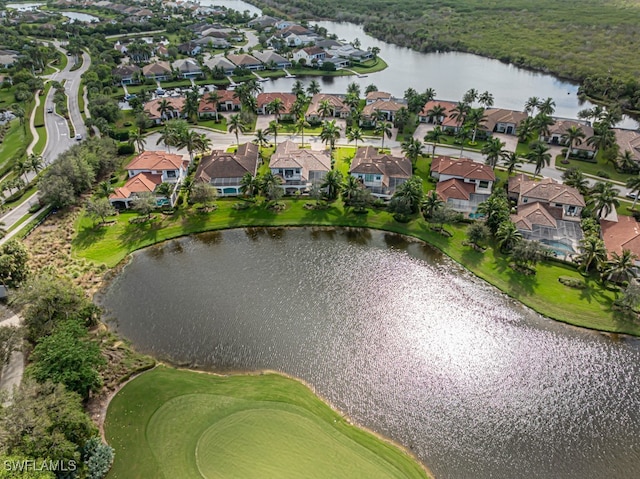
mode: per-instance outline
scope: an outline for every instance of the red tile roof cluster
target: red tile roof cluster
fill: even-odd
[[[163,151],[144,151],[144,152],[135,157],[126,167],[127,170],[144,170],[155,171],[176,170],[180,169],[183,165],[184,160],[182,155],[173,154]]]
[[[481,164],[466,158],[456,159],[446,156],[439,156],[432,161],[431,172],[435,172],[444,175],[456,177],[462,179],[484,180],[491,181],[495,181],[495,174],[491,168],[487,165]]]

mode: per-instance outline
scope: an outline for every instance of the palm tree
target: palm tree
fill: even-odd
[[[355,146],[357,150],[358,145],[358,141],[363,141],[363,137],[362,130],[358,127],[352,127],[347,133],[348,142],[355,141]]]
[[[323,119],[328,116],[333,116],[333,108],[329,100],[326,99],[322,100],[318,103],[318,112],[320,115],[322,119]]]
[[[443,119],[446,113],[446,108],[439,104],[437,104],[430,109],[426,112],[430,122],[438,124],[442,123],[441,117]]]
[[[240,190],[242,194],[246,196],[251,197],[255,196],[258,192],[259,188],[259,182],[257,178],[247,172],[242,176],[240,183]]]
[[[267,137],[263,129],[257,129],[255,135],[255,139],[254,137],[253,143],[257,144],[260,148],[268,146],[269,142]]]
[[[403,106],[396,113],[394,121],[396,126],[400,132],[404,132],[404,127],[409,123],[410,119],[410,113],[407,108]]]
[[[321,140],[330,147],[330,153],[332,159],[333,157],[333,152],[335,145],[336,140],[340,138],[340,127],[336,124],[335,120],[330,121],[332,122],[326,121],[323,123],[322,130],[320,136]]]
[[[305,120],[304,116],[300,116],[294,126],[295,126],[295,131],[301,135],[301,147],[304,148],[304,129],[310,127],[310,124]]]
[[[197,90],[190,90],[186,95],[182,113],[188,120],[193,122],[197,116],[199,107],[200,96]]]
[[[628,249],[623,249],[622,254],[619,254],[615,252],[611,253],[611,260],[607,261],[603,271],[603,278],[616,281],[629,281],[636,276],[636,272],[635,261],[638,257]]]
[[[594,264],[596,265],[596,269],[599,269],[601,264],[605,263],[607,256],[607,252],[603,241],[597,236],[592,234],[587,236],[580,241],[580,247],[579,245],[580,254],[576,259],[585,273],[589,271],[590,267]]]
[[[308,86],[306,91],[308,95],[312,96],[316,94],[320,93],[321,90],[320,85],[316,79],[312,80]]]
[[[297,97],[304,96],[305,92],[304,87],[301,81],[300,80],[296,80],[293,85],[291,90],[293,94],[297,96]]]
[[[459,156],[462,157],[466,141],[468,141],[471,137],[469,129],[465,127],[461,127],[456,131],[455,136],[455,141],[461,145],[460,150]]]
[[[361,90],[359,84],[355,82],[352,82],[348,84],[346,92],[348,94],[352,94],[358,97],[360,97]]]
[[[630,150],[626,150],[623,152],[618,154],[616,161],[617,168],[623,172],[638,172],[638,164],[635,159],[634,155]]]
[[[295,118],[304,117],[304,112],[306,111],[307,103],[305,97],[297,97],[296,101],[292,105],[290,110],[290,114]]]
[[[277,145],[277,140],[278,130],[280,129],[280,125],[274,120],[274,121],[269,122],[269,124],[265,132],[265,133],[274,135],[274,145]]]
[[[462,102],[468,105],[470,105],[475,102],[478,98],[478,92],[475,88],[471,88],[463,95]]]
[[[171,183],[164,182],[159,185],[156,189],[154,193],[159,196],[165,197],[170,203],[171,201],[171,197],[174,191],[175,187],[175,185]]]
[[[32,153],[28,156],[27,161],[27,163],[29,167],[33,172],[37,174],[43,169],[44,163],[42,156]]]
[[[218,95],[217,91],[213,91],[208,94],[206,101],[206,103],[212,105],[214,111],[216,122],[218,119],[218,109],[220,98],[219,93]]]
[[[342,180],[342,173],[337,170],[333,169],[327,172],[320,186],[326,190],[326,195],[328,200],[332,201],[336,199],[341,188]]]
[[[463,102],[458,102],[456,106],[451,110],[450,117],[451,119],[456,120],[456,124],[460,127],[465,123],[467,115],[471,109],[469,105]]]
[[[444,202],[440,198],[435,190],[431,190],[425,197],[422,204],[422,208],[423,214],[426,218],[430,218],[436,210],[444,206]]]
[[[510,176],[514,173],[516,168],[522,167],[521,160],[515,152],[505,151],[501,156],[503,163],[507,170],[508,176]]]
[[[547,98],[547,99],[540,103],[538,107],[538,109],[539,113],[544,115],[551,116],[555,112],[555,108],[556,104],[552,98]]]
[[[114,190],[110,182],[108,181],[101,181],[97,186],[97,192],[98,196],[103,198],[107,198],[112,194]]]
[[[612,147],[615,143],[615,135],[613,131],[609,129],[607,125],[603,123],[598,122],[594,124],[594,135],[587,139],[587,144],[596,148],[596,154],[601,151],[607,150],[607,149]]]
[[[531,123],[533,128],[538,134],[540,136],[549,136],[549,127],[553,125],[556,122],[550,116],[540,112],[537,116],[533,118]]]
[[[341,192],[343,200],[346,205],[349,205],[353,197],[357,195],[358,190],[363,187],[362,183],[355,177],[351,175],[348,175],[342,187]]]
[[[508,220],[502,222],[499,226],[496,233],[496,237],[499,247],[502,252],[508,252],[512,250],[516,243],[522,239],[522,234],[518,230],[515,224],[512,221]]]
[[[533,116],[535,111],[540,105],[541,101],[538,97],[533,96],[529,98],[526,102],[524,106],[526,111],[529,115]]]
[[[612,183],[608,182],[598,182],[592,189],[590,203],[597,215],[597,218],[607,217],[613,210],[619,206],[619,201],[617,197],[621,191],[614,187]]]
[[[195,185],[195,181],[193,177],[191,176],[187,176],[182,182],[180,186],[181,191],[182,191],[186,194],[187,200],[188,202],[188,198],[191,194],[193,190]]]
[[[173,113],[175,111],[175,107],[165,98],[163,98],[158,104],[158,111],[160,115],[161,118],[165,120],[169,118],[170,115],[168,115],[169,112]]]
[[[478,108],[470,110],[465,122],[468,127],[472,129],[473,133],[472,135],[471,144],[475,144],[477,129],[486,121],[486,117],[484,108]]]
[[[405,155],[411,161],[412,165],[415,165],[419,156],[423,154],[423,143],[420,141],[412,137],[404,141],[401,146],[402,147],[402,151]]]
[[[526,157],[529,162],[535,164],[535,170],[534,177],[540,174],[541,170],[544,166],[549,166],[551,159],[551,155],[548,153],[549,149],[547,145],[540,141],[536,141],[531,144],[529,153],[527,153]]]
[[[635,176],[628,179],[626,183],[626,187],[630,189],[630,192],[635,195],[633,203],[631,209],[635,209],[636,204],[640,193],[640,176]]]
[[[516,128],[516,134],[519,142],[526,142],[531,137],[535,130],[533,118],[528,117],[521,121],[520,123]]]
[[[481,153],[486,155],[485,163],[493,168],[494,170],[500,158],[504,156],[506,152],[504,148],[506,144],[503,142],[501,142],[499,138],[491,138],[482,148]]]
[[[280,98],[275,98],[270,102],[266,106],[267,111],[275,115],[275,121],[278,122],[281,113],[285,110],[285,106],[283,100]]]
[[[480,94],[478,98],[478,102],[486,108],[491,108],[494,104],[494,98],[493,96],[490,92],[486,91],[481,94]]]
[[[437,126],[428,132],[423,138],[425,142],[432,142],[432,157],[435,158],[435,153],[437,144],[440,143],[445,135],[444,131],[442,130],[440,126]]]
[[[144,148],[146,144],[146,139],[144,135],[137,130],[131,130],[129,133],[129,138],[128,143],[131,145],[135,145],[139,153],[144,152]]]
[[[573,167],[568,169],[563,173],[562,178],[565,185],[570,186],[577,189],[582,195],[586,195],[588,191],[589,187],[589,183],[583,173],[578,169]]]
[[[31,169],[27,159],[23,158],[18,158],[15,163],[16,167],[16,172],[18,176],[23,175],[25,180],[25,184],[29,184],[29,180],[27,175],[28,173]]]
[[[239,147],[239,134],[240,132],[244,133],[246,129],[246,125],[240,115],[241,114],[234,114],[229,117],[228,124],[228,131],[235,134],[237,146]]]
[[[585,135],[581,127],[571,125],[573,126],[568,127],[566,131],[562,136],[562,140],[567,147],[567,151],[565,157],[565,162],[567,162],[574,145],[580,145],[585,137]]]
[[[382,122],[377,125],[375,130],[376,134],[380,134],[381,136],[381,149],[384,149],[384,145],[385,135],[387,136],[385,137],[391,138],[393,133],[392,127],[391,123],[387,122]]]
[[[283,179],[279,176],[274,175],[271,171],[269,171],[263,175],[259,181],[260,189],[265,197],[271,201],[276,200],[282,195],[283,191],[280,186],[282,183]]]

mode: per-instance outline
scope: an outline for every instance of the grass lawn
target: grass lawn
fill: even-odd
[[[133,251],[168,239],[205,231],[252,226],[299,226],[303,225],[367,227],[389,231],[416,237],[433,245],[483,279],[542,314],[567,323],[600,330],[640,335],[640,325],[615,317],[611,307],[615,295],[594,281],[587,282],[584,289],[569,288],[559,283],[559,276],[582,277],[574,267],[554,262],[538,265],[536,276],[526,276],[510,268],[511,259],[490,248],[482,254],[465,245],[467,224],[446,226],[453,236],[446,237],[432,230],[422,218],[417,217],[408,223],[397,223],[387,211],[372,210],[366,215],[357,215],[337,201],[325,210],[308,210],[303,207],[308,199],[284,199],[285,209],[278,213],[259,205],[238,211],[231,206],[238,201],[234,199],[219,199],[217,211],[209,213],[198,213],[194,210],[182,209],[170,216],[158,215],[154,221],[141,224],[130,224],[128,220],[138,215],[126,211],[115,218],[116,223],[108,228],[96,228],[88,217],[81,217],[76,224],[77,233],[72,243],[72,254],[113,267]],[[344,170],[346,162],[339,160],[336,164],[338,169]]]
[[[425,194],[435,189],[436,183],[432,179],[430,174],[431,160],[429,155],[421,155],[418,159],[416,163],[415,168],[413,173],[418,176],[422,178],[423,182],[423,190]]]
[[[372,73],[384,70],[388,67],[387,63],[383,59],[379,57],[378,58],[369,60],[365,62],[355,65],[348,68],[358,73]]]
[[[279,123],[280,130],[279,128],[279,133],[297,134],[296,127],[294,123],[290,122],[286,122],[281,120]],[[306,144],[307,135],[319,135],[322,131],[322,126],[312,127],[304,128],[305,142]]]
[[[202,126],[214,129],[223,132],[227,132],[227,124],[226,119],[223,115],[219,115],[218,122],[214,119],[202,119],[198,120],[197,125],[193,126]]]
[[[418,463],[398,448],[350,424],[299,382],[276,374],[219,376],[162,367],[158,367],[142,374],[127,384],[112,400],[108,408],[105,426],[106,441],[115,449],[115,461],[107,479],[188,478],[200,477],[233,478],[360,478],[427,478],[426,473]]]
[[[569,159],[569,164],[563,164],[559,161],[564,159],[563,155],[562,157],[556,159],[556,165],[558,169],[574,167],[586,174],[602,177],[603,172],[608,178],[603,177],[603,179],[609,179],[626,183],[627,180],[636,175],[622,173],[618,172],[611,163],[606,163],[599,161],[598,163],[594,163],[572,159]]]
[[[31,136],[26,133],[23,125],[16,119],[11,122],[9,129],[2,143],[0,143],[0,168],[3,168],[16,160],[18,156],[22,156],[28,144],[27,140],[31,141],[29,137]],[[25,123],[28,132],[28,115],[25,119]]]
[[[343,177],[348,176],[351,162],[356,153],[356,147],[341,147],[334,150],[335,168],[342,173]]]

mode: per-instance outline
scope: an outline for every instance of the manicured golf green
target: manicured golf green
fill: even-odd
[[[425,471],[416,461],[398,448],[350,424],[299,382],[277,374],[218,376],[163,367],[159,367],[132,380],[110,402],[105,423],[106,439],[116,452],[113,468],[107,477],[113,479],[152,478],[156,479],[207,478],[217,479],[334,478],[427,478]]]

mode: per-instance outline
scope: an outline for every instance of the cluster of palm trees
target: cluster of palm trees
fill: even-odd
[[[201,134],[195,131],[190,129],[188,124],[185,120],[179,119],[173,119],[166,122],[160,131],[160,136],[156,144],[164,143],[170,153],[171,147],[184,148],[188,151],[191,160],[193,162],[194,154],[199,153],[203,153],[211,149],[211,140],[205,134]],[[144,147],[144,138],[138,138],[134,140]]]
[[[38,174],[44,167],[44,161],[42,156],[32,153],[28,157],[18,159],[14,170],[17,176],[3,181],[0,185],[1,194],[4,195],[5,192],[12,194],[23,188],[24,186],[29,184],[28,173],[32,172]]]

